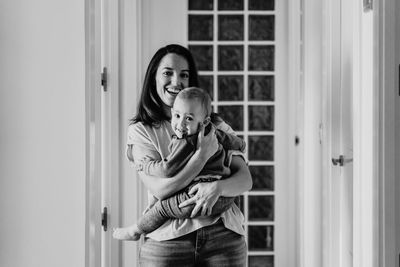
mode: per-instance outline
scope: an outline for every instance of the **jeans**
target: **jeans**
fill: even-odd
[[[213,225],[208,226],[191,233],[175,239],[163,241],[157,241],[147,238],[141,247],[139,256],[140,266],[145,267],[165,267],[169,266],[176,267],[186,267],[193,266],[204,267],[208,266],[223,267],[244,267],[246,263],[247,249],[244,236],[238,234],[224,227],[223,222],[219,221]]]

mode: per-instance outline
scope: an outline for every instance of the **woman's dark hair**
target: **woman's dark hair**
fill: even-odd
[[[141,122],[147,125],[154,126],[158,126],[163,120],[169,120],[169,117],[165,113],[163,107],[164,104],[157,93],[156,82],[156,75],[160,62],[164,56],[171,53],[176,54],[185,58],[189,66],[189,87],[194,86],[198,86],[198,78],[197,69],[191,52],[186,48],[180,45],[175,44],[171,44],[161,48],[155,53],[150,62],[147,69],[144,80],[136,116],[129,121],[133,123]]]

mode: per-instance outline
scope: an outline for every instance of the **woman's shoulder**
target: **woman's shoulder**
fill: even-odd
[[[142,122],[134,122],[136,123],[131,123],[128,127],[127,131],[128,143],[131,143],[147,141],[159,139],[160,136],[164,137],[166,132],[168,133],[168,127],[167,123],[161,123],[161,124],[157,126],[153,125],[148,125]]]
[[[153,127],[145,124],[142,122],[134,122],[136,123],[132,123],[128,126],[127,133],[127,143],[129,144],[133,144],[148,143],[152,139],[153,133]]]

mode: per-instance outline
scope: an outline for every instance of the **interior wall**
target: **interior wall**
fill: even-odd
[[[1,42],[0,57],[0,185],[0,266],[5,267],[54,267],[85,266],[85,62],[84,1],[74,0],[66,1],[44,0],[21,0],[19,1],[0,1],[0,38]]]

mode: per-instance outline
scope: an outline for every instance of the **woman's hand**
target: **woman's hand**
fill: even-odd
[[[191,214],[191,218],[195,217],[197,213],[201,210],[201,216],[207,216],[211,215],[212,209],[217,201],[221,194],[218,185],[218,181],[212,182],[202,182],[197,184],[192,187],[188,194],[193,197],[183,202],[179,205],[179,209],[190,205],[195,204],[195,206]]]
[[[205,137],[204,133],[205,129],[204,124],[200,123],[199,128],[199,132],[198,136],[196,152],[200,153],[200,154],[206,161],[213,155],[217,152],[218,148],[218,141],[215,132],[216,131],[214,126],[212,126],[210,131]]]

